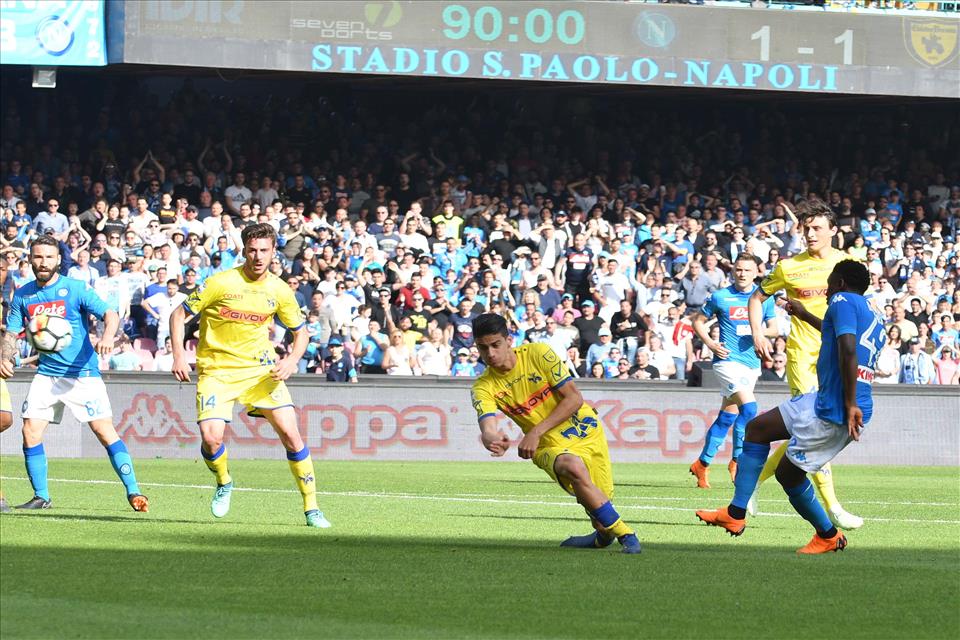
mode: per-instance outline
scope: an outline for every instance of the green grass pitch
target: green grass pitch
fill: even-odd
[[[814,557],[796,557],[795,550],[809,540],[811,529],[793,513],[775,481],[763,486],[759,515],[738,539],[696,521],[693,509],[725,505],[732,491],[723,466],[716,466],[712,491],[697,490],[683,465],[615,465],[618,508],[637,529],[645,552],[628,557],[615,550],[560,550],[561,539],[590,531],[581,509],[532,464],[317,462],[321,506],[335,528],[308,530],[285,461],[232,461],[236,487],[231,514],[217,522],[209,514],[212,478],[200,461],[138,460],[138,476],[151,501],[150,514],[135,514],[127,507],[119,484],[106,460],[50,460],[53,510],[0,516],[0,635],[4,638],[281,638],[468,638],[491,637],[544,638],[782,638],[960,637],[960,485],[957,468],[838,467],[838,489],[848,508],[869,520],[863,529],[850,533],[846,552]],[[12,503],[31,497],[20,458],[0,459],[4,491]]]

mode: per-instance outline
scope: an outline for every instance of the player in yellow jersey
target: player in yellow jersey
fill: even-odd
[[[242,230],[244,262],[242,266],[218,273],[208,278],[202,291],[197,290],[171,315],[170,332],[174,357],[172,373],[180,382],[190,382],[190,367],[186,360],[183,341],[186,313],[199,314],[200,338],[197,353],[197,414],[202,437],[201,453],[207,466],[217,479],[217,488],[210,507],[213,515],[219,518],[228,514],[233,484],[223,439],[226,424],[232,420],[234,403],[239,402],[247,408],[249,415],[264,417],[275,430],[287,452],[288,463],[302,497],[307,526],[323,528],[331,526],[317,507],[314,469],[309,450],[301,438],[291,397],[284,381],[295,371],[309,341],[301,311],[289,286],[267,270],[276,251],[276,233],[269,224],[253,224]],[[294,338],[289,355],[278,360],[269,336],[275,317],[293,332]]]
[[[794,257],[779,261],[771,273],[766,276],[749,301],[748,309],[755,350],[762,360],[772,359],[769,342],[763,337],[762,302],[779,291],[784,290],[788,298],[798,300],[816,317],[823,318],[827,307],[827,279],[836,264],[850,257],[832,247],[832,241],[838,232],[836,215],[823,201],[815,200],[801,202],[797,207],[798,223],[802,228],[808,249]],[[787,363],[786,376],[793,398],[818,389],[816,364],[820,349],[821,335],[816,328],[793,315],[787,345]],[[863,523],[862,518],[849,513],[842,507],[834,491],[831,466],[827,464],[813,478],[813,483],[834,525],[847,530],[859,528]],[[788,446],[785,441],[768,459],[760,477],[760,484],[773,475]]]
[[[474,318],[472,325],[475,343],[487,368],[472,386],[472,401],[478,417],[483,445],[495,456],[503,456],[511,445],[507,436],[497,428],[495,414],[501,410],[525,433],[518,446],[519,457],[531,459],[565,490],[576,498],[590,516],[596,532],[586,535],[569,537],[560,546],[586,548],[603,548],[618,540],[624,553],[640,553],[641,547],[634,531],[624,523],[610,501],[613,491],[613,481],[607,443],[598,415],[583,399],[562,359],[547,345],[538,343],[512,348],[505,319],[500,315],[489,313]]]

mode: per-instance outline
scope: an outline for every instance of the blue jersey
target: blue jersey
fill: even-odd
[[[72,341],[65,349],[56,353],[40,353],[38,373],[53,377],[91,377],[100,376],[97,355],[88,337],[89,326],[88,319],[89,313],[102,320],[109,306],[81,281],[59,275],[55,281],[41,288],[35,280],[16,290],[7,321],[7,329],[14,334],[19,334],[32,317],[39,314],[54,315],[65,318],[72,327]]]
[[[840,292],[832,297],[822,323],[822,341],[817,366],[819,385],[815,408],[817,416],[823,420],[841,425],[846,423],[843,384],[840,368],[837,340],[841,335],[852,335],[857,339],[857,365],[856,402],[863,414],[863,423],[867,423],[872,415],[872,393],[871,389],[876,361],[886,341],[883,316],[871,306],[864,296],[848,292]]]
[[[732,285],[725,288],[714,291],[707,299],[703,307],[703,314],[708,317],[716,317],[720,330],[720,342],[731,352],[726,360],[738,362],[752,369],[760,369],[760,361],[754,351],[753,342],[748,313],[748,301],[757,287],[753,286],[746,292],[741,292]],[[764,324],[775,316],[774,310],[775,298],[770,296],[762,304],[763,315],[762,320]],[[714,363],[722,359],[714,355]]]

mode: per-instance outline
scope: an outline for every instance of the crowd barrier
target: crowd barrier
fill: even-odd
[[[479,442],[476,416],[471,405],[469,379],[367,376],[358,384],[330,384],[311,376],[298,376],[288,382],[299,416],[301,430],[315,458],[335,460],[403,460],[476,461],[493,460]],[[695,458],[720,404],[717,390],[684,387],[678,382],[580,381],[579,385],[587,402],[596,408],[606,428],[612,459],[616,462],[684,462]],[[861,441],[845,449],[838,461],[851,464],[960,465],[960,387],[879,386],[875,388],[875,413]],[[139,373],[105,375],[118,430],[135,457],[198,458],[200,441],[195,408],[195,386],[175,382],[167,375]],[[239,414],[229,426],[225,437],[232,458],[283,458],[279,441],[266,421]],[[60,457],[102,457],[102,448],[89,430],[66,414],[62,424],[49,426],[44,439],[48,454]],[[759,384],[757,388],[758,403],[763,411],[787,399],[786,385]],[[32,376],[20,371],[9,383],[16,417]],[[21,446],[17,424],[0,438],[0,453],[19,454]],[[522,433],[505,416],[499,416],[499,426],[517,443]],[[729,440],[720,453],[721,460],[729,453]],[[503,460],[518,460],[514,448]]]

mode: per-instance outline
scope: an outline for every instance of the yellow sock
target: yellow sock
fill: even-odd
[[[828,462],[821,470],[812,476],[812,482],[819,497],[828,511],[838,510],[842,508],[835,493],[831,466]]]
[[[216,476],[217,484],[222,485],[230,483],[232,479],[228,469],[228,455],[224,445],[221,445],[217,452],[209,455],[201,449],[202,456],[207,467]]]
[[[785,441],[769,456],[763,468],[759,477],[758,486],[771,477],[774,476],[776,469],[786,452],[788,442]]]
[[[318,510],[314,469],[311,457],[308,448],[304,447],[300,452],[287,452],[288,462],[291,472],[294,477],[297,487],[303,498],[304,512]]]
[[[621,518],[617,520],[610,526],[605,528],[606,532],[614,537],[619,538],[624,535],[633,534],[634,532],[629,526],[625,524]]]

